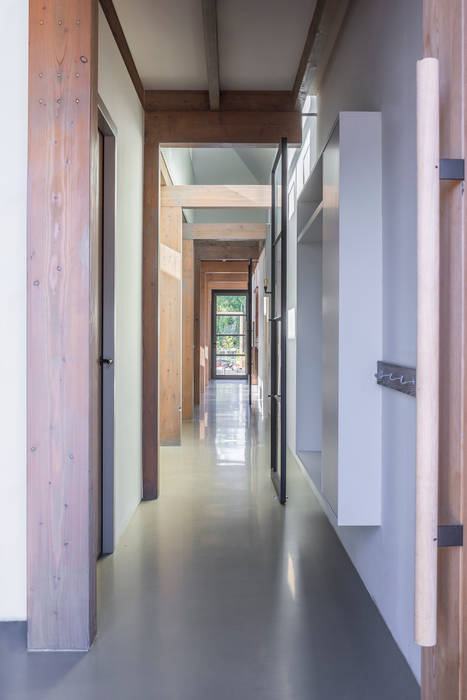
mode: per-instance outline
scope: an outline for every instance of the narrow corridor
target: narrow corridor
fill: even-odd
[[[196,419],[183,424],[183,448],[162,448],[161,498],[156,502],[141,503],[114,555],[101,561],[99,568],[99,635],[88,654],[26,654],[24,623],[2,625],[0,684],[1,700],[76,700],[81,699],[156,700],[417,700],[420,688],[291,455],[289,469],[289,502],[285,508],[279,505],[268,472],[268,429],[255,405],[250,416],[247,384],[239,380],[211,382]]]

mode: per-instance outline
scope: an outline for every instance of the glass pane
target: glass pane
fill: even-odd
[[[282,184],[281,180],[282,176],[282,155],[279,159],[274,175],[275,193],[275,234],[276,238],[281,231],[281,216],[282,194]]]
[[[277,432],[276,451],[277,449],[276,456],[276,469],[279,475],[281,471],[281,402],[276,400],[277,408],[277,419],[276,428]]]
[[[216,376],[241,376],[246,374],[246,356],[238,356],[216,355]]]
[[[235,312],[246,313],[246,295],[216,295],[216,313],[223,312]]]
[[[281,322],[277,322],[277,334],[276,338],[277,342],[277,394],[281,396]]]
[[[245,317],[242,313],[238,315],[216,315],[216,333],[221,334],[242,334],[245,330]]]
[[[275,293],[274,316],[281,316],[281,246],[280,241],[275,247]]]
[[[245,341],[245,335],[239,335],[234,336],[230,335],[227,335],[225,336],[217,336],[216,349],[216,353],[219,355],[225,354],[223,355],[243,354],[246,352]]]

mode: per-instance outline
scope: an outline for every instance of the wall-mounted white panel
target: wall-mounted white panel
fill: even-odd
[[[376,359],[382,355],[382,236],[381,169],[381,114],[376,112],[342,112],[323,153],[323,421],[322,476],[323,494],[336,515],[339,525],[379,525],[381,521],[381,395],[373,377]]]
[[[381,391],[374,381],[375,361],[382,356],[382,167],[381,156],[381,114],[377,112],[342,112],[339,119],[339,371],[339,407],[338,490],[339,494],[338,521],[340,525],[381,525]]]

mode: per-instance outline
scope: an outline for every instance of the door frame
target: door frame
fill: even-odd
[[[99,97],[98,110],[98,127],[104,138],[103,174],[102,247],[102,359],[110,359],[112,364],[101,362],[102,372],[102,514],[101,549],[102,556],[114,552],[115,466],[114,462],[115,424],[115,254],[116,194],[116,165],[117,129],[102,101]]]
[[[271,174],[271,271],[270,314],[271,331],[270,356],[270,389],[271,407],[270,430],[270,464],[271,476],[280,504],[285,505],[287,498],[286,491],[287,477],[287,385],[287,268],[288,187],[287,174],[288,169],[287,154],[287,138],[282,138],[274,162]],[[276,217],[276,171],[280,164],[281,170],[281,212],[280,231],[276,233],[277,224]],[[276,260],[275,256],[276,244],[280,245],[281,258],[280,263],[280,315],[276,315]],[[280,407],[280,460],[278,466],[277,457],[277,411]],[[278,351],[279,338],[277,332],[277,326],[280,322],[280,373],[278,377]],[[280,377],[280,395],[278,391]]]
[[[220,295],[231,296],[246,296],[245,329],[245,346],[248,342],[248,327],[249,317],[248,313],[249,297],[248,289],[244,290],[235,290],[213,289],[211,296],[211,336],[210,340],[211,350],[211,376],[213,380],[243,380],[248,379],[248,357],[247,346],[245,349],[245,364],[247,371],[245,375],[229,375],[218,376],[216,370],[216,359],[217,355],[214,349],[218,344],[214,341],[217,337],[216,328],[216,297]]]

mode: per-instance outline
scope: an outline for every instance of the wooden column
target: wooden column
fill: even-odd
[[[160,445],[181,445],[182,362],[182,207],[170,207],[162,206],[160,212],[160,278],[159,299],[160,321],[160,393],[159,397],[160,415]]]
[[[97,386],[95,379],[98,364],[96,315],[98,150],[97,127],[97,0],[73,0],[42,3],[31,0],[29,19],[29,123],[28,184],[28,319],[27,383],[28,405],[27,449],[28,648],[38,650],[87,650],[96,633],[96,539],[98,444],[96,429]]]
[[[465,382],[466,342],[465,232],[464,221],[465,198],[461,182],[441,182],[440,203],[440,417],[439,444],[439,524],[467,523],[467,509],[465,491],[465,481],[467,468],[465,432],[465,403],[467,395]],[[467,592],[467,562],[465,547],[441,547],[438,552],[438,585],[437,646],[422,650],[422,700],[457,700],[465,697],[467,686],[467,608],[465,603]],[[440,157],[465,158],[465,125],[464,83],[466,67],[465,42],[466,0],[424,0],[424,56],[439,58],[440,84]]]
[[[194,276],[194,404],[197,405],[200,401],[200,261],[195,251]]]
[[[183,239],[182,260],[183,277],[182,284],[183,288],[182,305],[182,419],[191,419],[193,416],[193,397],[194,375],[194,276],[193,239]]]
[[[158,311],[159,255],[159,145],[154,138],[146,120],[145,121],[144,169],[143,214],[143,229],[142,318],[143,348],[142,391],[142,421],[143,499],[150,500],[157,498],[159,489],[159,404],[159,315]]]
[[[200,279],[200,319],[199,323],[200,333],[200,341],[199,345],[200,359],[200,393],[203,393],[205,389],[205,379],[206,375],[205,370],[206,357],[205,356],[206,334],[206,284],[205,275],[201,270]]]

